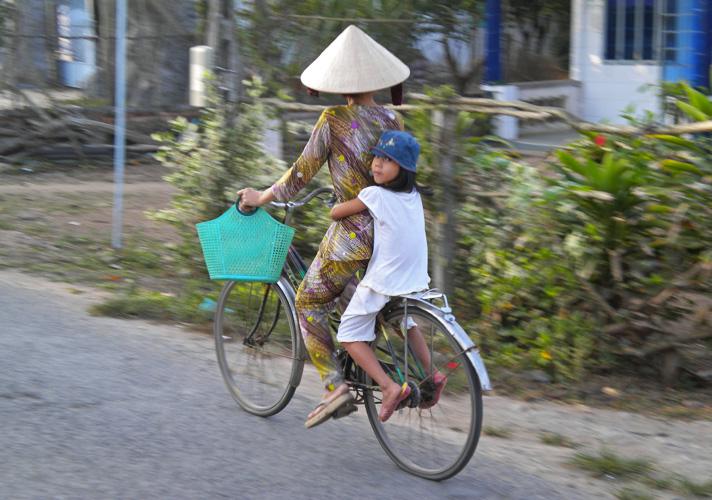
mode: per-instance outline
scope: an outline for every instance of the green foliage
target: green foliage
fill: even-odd
[[[626,487],[617,492],[615,496],[619,500],[654,500],[653,496],[646,492],[640,491],[631,487]]]
[[[120,297],[114,297],[92,307],[90,313],[100,315],[124,318],[136,318],[162,320],[172,319],[171,308],[172,301],[171,297],[163,295],[158,292],[145,291]]]
[[[208,297],[215,301],[217,294],[215,290],[209,293],[205,288],[205,282],[200,282],[199,286],[189,281],[183,290],[177,295],[158,292],[136,287],[132,287],[105,301],[92,307],[89,311],[93,314],[130,319],[150,319],[162,321],[177,321],[197,323],[206,322],[212,318],[212,311],[202,309],[199,304]]]
[[[177,250],[183,264],[191,271],[205,272],[195,230],[196,223],[218,217],[235,199],[235,192],[244,186],[267,184],[277,177],[284,166],[263,151],[261,145],[267,114],[265,107],[259,100],[254,99],[233,105],[222,102],[214,88],[210,92],[209,103],[197,124],[181,117],[171,121],[171,131],[152,135],[162,145],[155,157],[174,172],[165,178],[178,189],[169,208],[150,214],[153,218],[172,224],[178,229],[183,241]],[[264,92],[264,87],[259,79],[244,82],[249,97],[256,98]]]
[[[649,474],[653,469],[653,464],[650,460],[644,459],[631,459],[620,456],[609,450],[602,450],[598,455],[594,455],[583,453],[577,453],[571,462],[580,468],[590,472],[594,476],[599,477],[608,475],[618,478],[643,477]]]
[[[556,155],[551,165],[535,167],[520,165],[504,152],[487,151],[487,140],[472,141],[469,159],[458,182],[459,219],[458,262],[466,262],[465,274],[458,268],[457,292],[458,311],[469,311],[465,318],[492,362],[506,367],[543,369],[555,380],[579,380],[590,371],[630,365],[630,359],[643,361],[640,367],[663,366],[657,356],[671,348],[679,353],[681,363],[687,363],[693,341],[683,342],[679,339],[698,335],[706,320],[692,297],[708,296],[712,291],[710,272],[712,268],[712,142],[707,136],[625,136],[584,133],[581,139]],[[702,112],[710,106],[702,95],[682,86],[681,98]],[[692,351],[703,359],[710,356],[708,344],[696,342]],[[661,372],[668,382],[674,381],[674,373]],[[690,322],[697,310],[697,324]]]
[[[490,235],[481,238],[470,259],[470,278],[482,311],[476,329],[481,335],[480,342],[498,364],[518,368],[542,368],[556,380],[580,380],[594,363],[597,340],[595,334],[601,324],[595,313],[586,307],[583,294],[570,259],[555,238],[541,237],[540,228],[509,225],[515,223],[514,216],[500,226],[503,220],[493,220],[493,225],[481,227]],[[513,242],[510,238],[516,233],[520,234]]]
[[[695,334],[695,326],[685,322],[697,305],[683,304],[686,294],[709,294],[712,290],[706,275],[712,255],[712,143],[707,136],[679,137],[666,135],[628,136],[586,134],[574,147],[573,152],[560,151],[554,166],[558,174],[547,181],[549,186],[543,199],[554,208],[553,215],[560,228],[562,241],[576,242],[566,250],[580,279],[589,285],[588,289],[611,322],[626,326],[609,347],[609,352],[631,354],[642,359],[661,352],[650,347],[675,340],[670,347],[676,349],[681,337]],[[681,107],[693,119],[699,119],[712,105],[703,95],[683,84],[681,88],[688,101]],[[664,375],[667,382],[673,382],[675,369]],[[633,317],[646,319],[634,323]],[[697,353],[706,356],[704,347]],[[687,325],[684,332],[679,322]]]
[[[704,482],[696,482],[686,478],[680,478],[677,487],[683,494],[694,496],[707,498],[712,497],[712,479]]]
[[[427,214],[428,235],[432,238],[438,233],[437,228],[445,218],[445,197],[454,197],[458,203],[464,202],[467,189],[485,188],[487,175],[478,176],[480,165],[484,163],[488,170],[496,170],[500,167],[494,164],[500,159],[486,157],[489,150],[480,142],[490,131],[489,117],[483,114],[468,112],[459,112],[455,119],[454,135],[450,140],[454,156],[454,189],[445,187],[439,174],[440,166],[438,146],[441,131],[433,121],[432,109],[418,109],[407,113],[405,121],[407,129],[414,134],[421,146],[421,151],[418,162],[418,183],[426,185],[434,190],[434,196],[423,198]],[[467,235],[463,235],[465,239],[458,242],[458,255],[463,256],[452,263],[456,280],[467,281],[468,270],[466,262],[472,242]],[[434,100],[444,102],[456,96],[455,90],[450,86],[445,85],[437,87],[425,87],[424,93]]]
[[[538,435],[541,442],[548,445],[555,446],[571,448],[575,448],[579,446],[579,445],[567,437],[557,433],[553,432],[545,432]]]
[[[505,439],[508,439],[512,437],[512,430],[502,427],[485,426],[483,429],[483,433],[487,436],[497,437]]]

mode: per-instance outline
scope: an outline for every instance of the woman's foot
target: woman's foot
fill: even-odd
[[[382,390],[382,400],[381,409],[379,415],[379,420],[382,422],[386,422],[392,415],[402,401],[409,397],[411,390],[409,386],[405,383],[401,386],[394,382],[387,388]]]
[[[343,383],[332,391],[326,394],[323,399],[309,415],[305,423],[305,428],[311,428],[324,422],[336,414],[339,413],[339,416],[344,416],[352,411],[338,413],[347,406],[353,406],[354,399],[349,390],[347,384]]]

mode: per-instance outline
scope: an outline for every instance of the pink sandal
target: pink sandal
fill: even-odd
[[[392,415],[401,403],[410,396],[411,389],[405,382],[401,387],[401,391],[398,397],[396,398],[387,406],[382,402],[381,409],[379,415],[379,420],[382,422],[386,422]]]
[[[428,409],[434,406],[438,403],[443,390],[446,385],[447,381],[447,376],[437,371],[432,378],[432,382],[434,386],[434,391],[432,400],[423,400],[419,405],[419,409]]]

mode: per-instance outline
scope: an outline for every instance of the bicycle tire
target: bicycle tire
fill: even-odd
[[[396,411],[387,422],[383,423],[379,420],[378,390],[367,389],[364,393],[365,405],[369,421],[380,445],[397,466],[409,473],[425,479],[440,481],[452,477],[465,467],[475,452],[480,436],[483,418],[481,385],[477,373],[449,330],[448,325],[440,316],[418,305],[408,305],[408,314],[420,327],[435,326],[440,334],[438,340],[431,334],[432,344],[438,342],[438,352],[433,348],[431,352],[436,365],[442,362],[448,366],[448,383],[443,391],[440,402],[428,410],[407,407]],[[443,458],[442,463],[438,463],[424,449],[422,453],[417,449],[426,447],[425,441],[436,441],[431,437],[425,440],[428,429],[433,433],[439,430],[444,437],[441,442],[443,446],[449,447],[449,458]],[[384,319],[386,324],[400,324],[404,315],[404,308],[395,308],[385,313]],[[386,341],[379,334],[374,347],[383,364],[388,362],[387,350],[380,344]],[[408,371],[413,380],[418,380],[418,375],[413,352],[409,356],[411,363]],[[464,423],[459,412],[470,415],[469,422]],[[367,386],[373,384],[366,377]],[[394,341],[392,334],[389,341]]]
[[[303,347],[294,312],[293,290],[284,276],[276,284],[227,282],[222,289],[216,308],[213,330],[218,363],[222,377],[231,396],[246,411],[252,414],[265,417],[278,413],[289,403],[301,379],[304,363]]]

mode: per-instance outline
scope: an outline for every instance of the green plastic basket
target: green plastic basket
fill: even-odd
[[[279,279],[295,229],[283,224],[272,218],[264,209],[258,209],[245,215],[233,206],[217,218],[196,225],[206,265],[211,279],[218,280],[253,281],[274,283]]]

